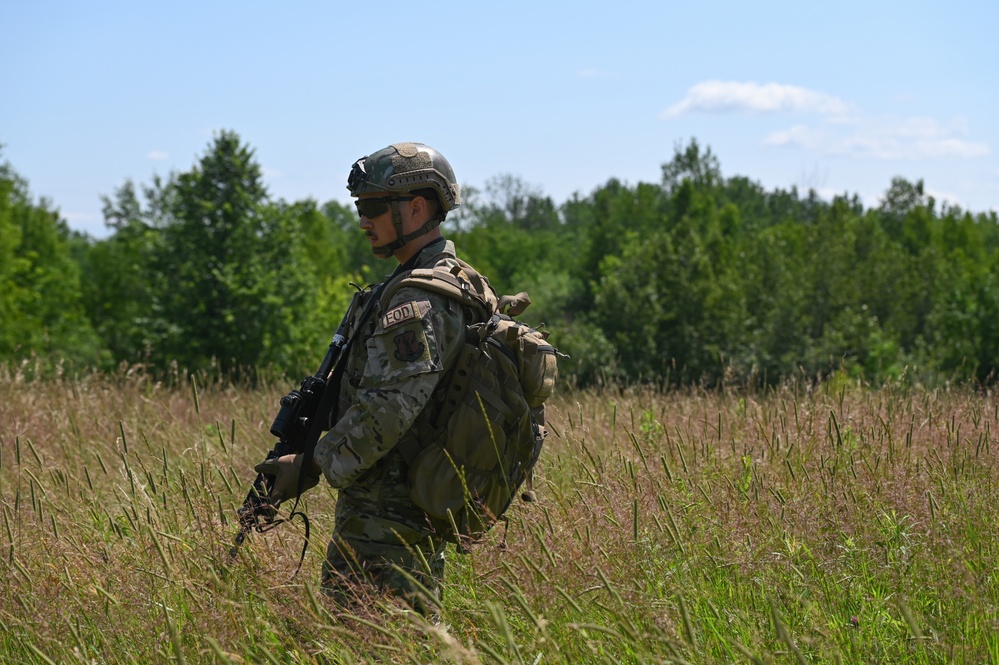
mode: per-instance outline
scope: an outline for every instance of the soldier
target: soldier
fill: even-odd
[[[452,367],[463,342],[468,313],[450,298],[413,287],[398,288],[387,302],[378,301],[365,321],[358,320],[368,298],[378,298],[381,292],[377,286],[356,300],[349,326],[350,347],[343,364],[338,403],[331,414],[330,429],[317,443],[312,468],[305,471],[304,488],[315,487],[321,474],[339,491],[333,536],[328,548],[322,576],[323,589],[343,603],[355,598],[359,587],[403,598],[411,607],[432,618],[438,615],[446,543],[431,531],[424,513],[412,502],[402,447],[426,446],[429,427],[422,427],[434,409],[434,391],[442,376]],[[413,269],[457,265],[453,243],[444,239],[439,226],[448,212],[460,204],[459,189],[451,166],[438,151],[419,143],[397,143],[358,160],[352,167],[347,187],[354,198],[362,229],[377,257],[393,257],[400,263],[392,277]],[[271,499],[295,499],[302,456],[289,455],[259,464],[255,471],[276,476]]]

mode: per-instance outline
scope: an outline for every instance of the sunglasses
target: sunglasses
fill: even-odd
[[[371,219],[378,217],[389,211],[391,201],[410,201],[417,197],[409,197],[384,197],[376,198],[356,199],[354,202],[358,215]]]

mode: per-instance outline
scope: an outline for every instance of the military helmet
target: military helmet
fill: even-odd
[[[441,209],[441,219],[449,211],[460,206],[460,193],[452,167],[444,157],[434,149],[421,143],[406,142],[394,144],[357,160],[353,165],[348,180],[347,187],[353,197],[373,193],[404,194],[422,189],[432,189],[436,192]]]

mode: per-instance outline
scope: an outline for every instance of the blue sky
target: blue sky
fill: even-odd
[[[450,160],[462,184],[482,188],[492,176],[514,174],[560,203],[577,192],[585,195],[608,180],[657,182],[676,145],[695,138],[716,153],[725,176],[745,175],[768,188],[814,188],[827,197],[846,191],[875,206],[895,175],[922,180],[935,198],[976,211],[999,209],[999,2],[990,1],[829,3],[641,2],[352,2],[72,2],[8,0],[0,20],[0,60],[6,65],[0,93],[0,155],[27,179],[33,196],[49,198],[73,228],[104,236],[101,200],[129,178],[139,184],[192,166],[221,128],[234,130],[255,149],[272,197],[288,199],[346,200],[345,177],[353,160],[390,143],[413,140],[433,145]]]

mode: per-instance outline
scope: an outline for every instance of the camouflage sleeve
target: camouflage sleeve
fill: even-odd
[[[427,403],[437,384],[444,369],[456,355],[463,338],[464,322],[460,308],[443,296],[412,288],[404,288],[394,295],[363,350],[354,348],[351,353],[365,353],[367,362],[353,403],[317,445],[314,456],[331,484],[338,489],[347,486],[389,452],[410,428]]]

